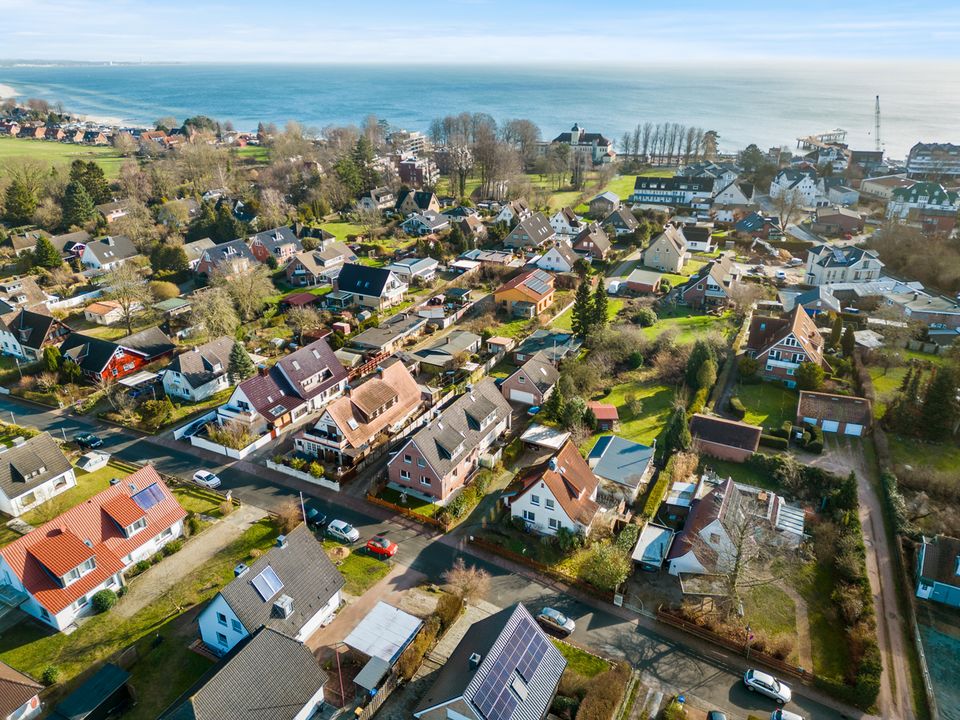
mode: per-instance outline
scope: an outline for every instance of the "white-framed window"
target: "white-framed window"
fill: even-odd
[[[422,475],[420,479],[420,484],[426,486],[430,486],[431,482],[430,478],[424,475]]]
[[[84,608],[89,602],[89,598],[87,595],[83,595],[75,601],[74,605],[77,610]]]
[[[426,467],[426,463],[424,459],[418,457],[417,462],[417,466],[421,468],[422,468]]]
[[[130,525],[126,529],[126,535],[128,538],[133,536],[138,532],[146,528],[146,518],[144,517],[139,519]]]
[[[553,530],[558,530],[560,527],[560,521],[554,518],[549,518],[549,528]]]
[[[531,497],[531,504],[535,506],[539,506],[540,504],[540,498],[537,494],[532,494]]]
[[[403,460],[405,464],[411,464],[412,462],[412,456],[408,454],[404,454],[404,460]]]
[[[401,479],[405,480],[409,480],[410,478],[410,472],[404,469],[400,469],[400,475]]]
[[[70,571],[64,576],[65,584],[68,585],[95,569],[96,565],[95,558],[91,557],[79,566]]]
[[[523,520],[530,522],[535,522],[535,515],[532,511],[528,510],[523,510]]]
[[[555,501],[552,499],[546,499],[545,502],[545,506],[547,510],[553,510],[555,507]]]
[[[518,384],[522,384],[521,385],[525,384],[526,378],[525,380],[525,376],[521,374],[521,375],[518,376]]]
[[[162,531],[158,537],[162,540],[167,539],[173,535],[173,531],[172,527],[168,527]]]

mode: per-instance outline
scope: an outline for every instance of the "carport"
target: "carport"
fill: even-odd
[[[114,664],[107,663],[90,678],[55,707],[52,720],[101,720],[118,715],[130,704],[132,697],[128,685],[129,673]]]

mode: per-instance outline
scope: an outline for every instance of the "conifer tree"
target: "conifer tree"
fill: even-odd
[[[236,384],[253,375],[257,371],[253,362],[242,343],[236,341],[231,350],[228,363],[228,374],[232,383]]]
[[[63,259],[51,241],[46,235],[42,235],[39,239],[33,251],[34,264],[40,267],[49,268],[56,268],[63,264]]]
[[[838,314],[835,318],[829,339],[829,347],[835,348],[839,345],[843,330],[843,323],[842,316]]]
[[[927,386],[921,410],[919,427],[923,436],[930,440],[941,441],[949,437],[958,418],[957,385],[954,372],[948,365],[937,369]]]
[[[593,326],[596,330],[604,328],[608,321],[607,314],[608,298],[602,277],[594,291],[592,304]]]
[[[841,346],[842,344],[842,350],[844,357],[848,358],[852,357],[855,349],[855,339],[852,325],[848,325],[842,337]]]
[[[591,325],[593,310],[591,300],[589,284],[585,281],[581,281],[576,291],[574,304],[572,311],[572,321],[571,326],[574,333],[581,337],[585,336]]]
[[[82,183],[78,181],[70,181],[65,190],[63,204],[63,223],[64,227],[82,226],[93,219],[96,211],[93,202]]]

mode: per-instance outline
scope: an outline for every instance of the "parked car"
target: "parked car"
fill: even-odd
[[[87,432],[77,435],[75,438],[76,443],[82,448],[94,449],[103,445],[103,440],[98,436],[92,433]]]
[[[564,636],[570,635],[575,629],[575,622],[556,609],[549,607],[544,607],[535,618],[544,629],[555,632]]]
[[[804,264],[803,260],[799,258],[791,258],[786,264],[787,267],[796,267]]]
[[[781,708],[773,711],[771,715],[771,720],[805,720],[801,715],[785,710]]]
[[[537,415],[540,411],[541,410],[540,406],[530,406],[532,407],[528,408],[527,413],[529,416],[533,416]]]
[[[386,537],[382,535],[372,538],[366,545],[367,551],[383,559],[390,558],[397,554],[398,548],[397,543],[391,541]]]
[[[781,270],[777,270],[776,273],[776,279],[779,280],[785,280],[787,276],[785,271]]]
[[[331,520],[326,529],[327,534],[336,539],[350,543],[356,542],[360,536],[358,530],[345,521],[337,520]]]
[[[720,711],[713,710],[707,713],[706,720],[727,720],[726,714]]]
[[[193,481],[207,488],[214,489],[220,487],[221,481],[219,477],[213,473],[204,470],[200,470],[194,473],[193,477]]]
[[[743,681],[749,692],[758,692],[774,700],[781,705],[790,702],[793,693],[789,687],[772,676],[761,671],[751,669],[746,672],[743,677]]]
[[[327,516],[317,508],[308,505],[306,508],[306,520],[307,526],[313,529],[319,529],[325,526],[327,522]]]
[[[93,472],[106,466],[110,458],[110,454],[105,452],[91,451],[81,456],[76,463],[76,467],[86,472]]]

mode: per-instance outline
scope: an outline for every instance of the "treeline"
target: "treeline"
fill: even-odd
[[[891,222],[872,235],[868,242],[870,247],[878,251],[880,258],[890,272],[901,275],[906,275],[937,291],[952,294],[960,290],[960,245],[946,237],[925,235],[918,229]]]
[[[712,158],[716,156],[719,137],[717,133],[711,130],[705,131],[699,127],[685,125],[681,123],[659,123],[646,122],[636,125],[632,132],[625,132],[620,141],[620,153],[662,164],[672,164],[677,161],[685,164],[704,158]]]

